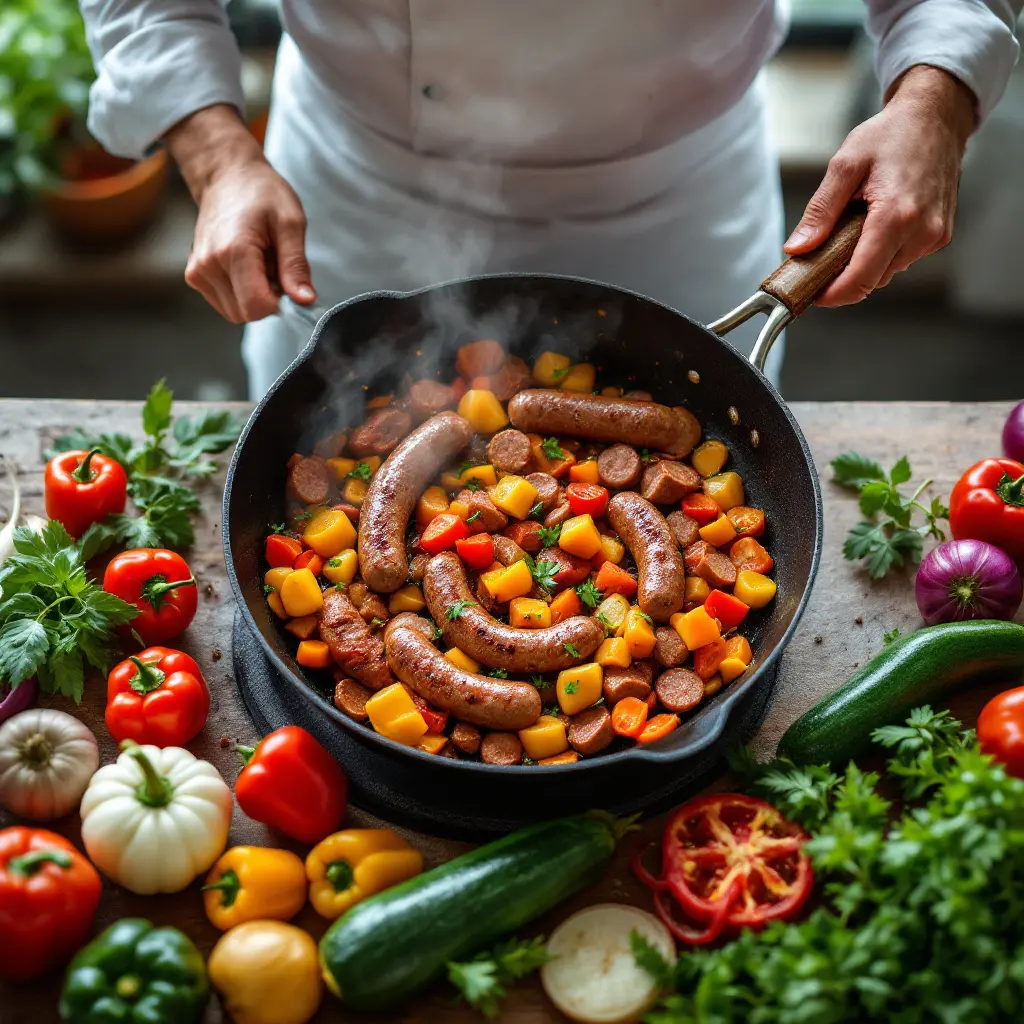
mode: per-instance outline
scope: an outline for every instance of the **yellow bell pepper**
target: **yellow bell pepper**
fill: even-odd
[[[542,759],[538,761],[538,765],[555,765],[579,762],[580,756],[575,750],[570,750],[551,757]]]
[[[445,652],[444,657],[457,667],[471,673],[479,673],[481,664],[466,654],[460,648],[451,648]]]
[[[415,705],[409,693],[401,683],[394,683],[378,691],[366,702],[365,709],[372,725],[377,732],[392,740],[410,746],[415,746],[428,730],[427,724]]]
[[[505,427],[509,421],[504,409],[493,391],[478,389],[470,389],[461,397],[458,407],[458,414],[468,421],[475,431],[480,434],[493,434]]]
[[[544,386],[549,388],[557,387],[566,375],[571,364],[571,360],[568,356],[550,351],[545,351],[538,357],[533,366],[532,371],[534,378]]]
[[[718,640],[721,635],[717,621],[710,616],[702,604],[689,612],[673,614],[670,619],[670,624],[685,643],[688,650],[692,651]]]
[[[705,682],[703,694],[703,698],[709,698],[719,691],[723,685],[723,678],[721,674],[717,674]]]
[[[289,618],[289,614],[285,609],[280,596],[279,592],[275,591],[267,594],[267,603],[276,616],[283,619]]]
[[[632,607],[627,614],[624,627],[623,634],[630,656],[635,659],[641,659],[650,656],[654,650],[656,639],[653,625],[650,619],[637,607]]]
[[[408,584],[393,593],[389,600],[388,610],[391,615],[395,616],[403,612],[419,612],[425,607],[426,603],[420,587],[414,584]]]
[[[604,559],[617,565],[621,562],[625,554],[625,545],[616,537],[602,534],[600,538],[600,554]]]
[[[716,547],[723,547],[731,542],[737,535],[732,523],[724,513],[715,520],[699,529],[700,538]]]
[[[625,638],[610,637],[603,641],[596,652],[595,659],[597,663],[603,667],[628,667],[632,661]]]
[[[734,472],[726,472],[705,479],[703,483],[703,492],[715,501],[723,512],[727,512],[732,508],[745,503],[745,498],[743,484],[739,475]]]
[[[685,578],[684,589],[684,597],[685,603],[702,604],[706,600],[710,593],[710,587],[706,580],[700,577],[694,576],[689,576]]]
[[[357,539],[356,530],[344,512],[334,509],[327,509],[312,517],[303,534],[302,541],[322,558],[327,559],[346,548],[355,548]]]
[[[358,571],[358,556],[355,549],[346,549],[326,560],[321,571],[323,576],[332,583],[350,584]]]
[[[563,550],[569,553],[585,559],[593,558],[601,549],[601,536],[590,514],[583,514],[569,519],[564,522],[558,540],[558,546]]]
[[[369,486],[368,482],[361,479],[353,477],[346,480],[342,490],[342,496],[343,500],[360,509],[367,494]]]
[[[692,452],[691,459],[692,465],[702,477],[710,477],[720,472],[728,460],[728,450],[725,444],[717,440],[708,440],[701,444]]]
[[[326,465],[337,484],[342,485],[351,472],[355,469],[358,460],[351,458],[334,458],[326,460]]]
[[[549,606],[544,600],[519,597],[511,600],[509,612],[509,623],[512,627],[531,629],[548,628],[551,624],[551,611]]]
[[[205,911],[212,924],[220,930],[225,931],[245,921],[263,919],[289,920],[301,910],[306,901],[306,876],[302,860],[291,851],[247,846],[236,846],[225,852],[212,867],[202,888]]]
[[[561,720],[553,716],[543,715],[535,724],[517,733],[527,756],[536,761],[555,756],[565,751],[569,747],[565,726]]]
[[[727,657],[719,664],[719,673],[722,682],[728,683],[739,676],[747,669],[748,665],[738,658],[732,657]]]
[[[493,487],[497,482],[497,475],[493,466],[488,463],[467,468],[459,475],[458,480],[461,487],[465,487],[474,482],[484,488]]]
[[[422,531],[433,519],[449,510],[449,502],[447,493],[442,487],[434,485],[427,488],[420,497],[417,503],[415,516],[417,525]]]
[[[264,582],[265,586],[269,586],[279,594],[284,580],[292,571],[290,567],[279,567],[277,568],[272,568],[265,573],[264,578]]]
[[[593,390],[596,378],[596,370],[593,364],[585,363],[571,365],[568,371],[560,380],[558,386],[564,390],[590,394]]]
[[[529,567],[525,561],[521,560],[514,563],[509,567],[491,571],[482,574],[481,579],[494,600],[501,603],[510,602],[513,598],[523,596],[529,593],[533,585],[533,578]]]
[[[599,664],[593,662],[566,669],[559,672],[556,683],[556,696],[562,711],[568,715],[573,715],[595,704],[602,697],[603,677],[603,669]]]
[[[323,993],[316,943],[308,933],[292,925],[272,920],[258,920],[241,923],[225,933],[213,948],[207,964],[209,980],[222,997],[229,1015],[236,1024],[305,1024],[317,1013]]]
[[[316,578],[308,567],[290,572],[281,585],[280,600],[288,617],[299,617],[317,613],[323,608],[323,596]]]
[[[488,490],[488,495],[492,503],[499,509],[515,519],[525,520],[536,500],[538,493],[537,488],[523,477],[510,474],[504,477]]]
[[[599,484],[600,478],[597,459],[588,459],[570,467],[569,472],[569,479],[573,482],[583,482],[596,485]]]
[[[416,745],[419,750],[432,754],[438,754],[448,743],[448,737],[442,734],[428,733]]]
[[[329,920],[334,920],[359,901],[421,873],[423,866],[422,854],[391,829],[347,829],[330,835],[315,846],[306,857],[305,874],[309,882],[309,900],[317,913]]]
[[[456,515],[464,521],[468,519],[470,514],[469,507],[464,503],[454,499],[450,504],[447,511],[452,514]],[[457,480],[454,489],[458,489],[459,485]]]
[[[755,609],[764,607],[774,599],[778,588],[775,581],[759,573],[749,570],[742,570],[737,575],[736,583],[733,590],[734,596],[750,607]]]
[[[622,594],[614,594],[603,599],[598,606],[595,614],[605,627],[608,633],[621,635],[620,630],[624,627],[625,619],[630,607],[628,600]]]

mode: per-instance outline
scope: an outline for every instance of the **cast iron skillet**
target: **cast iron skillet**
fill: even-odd
[[[489,778],[494,793],[544,792],[557,777],[594,803],[593,786],[629,776],[641,790],[631,802],[638,807],[655,800],[656,790],[687,771],[683,764],[720,738],[731,712],[761,683],[770,686],[779,658],[804,609],[819,560],[822,535],[821,495],[807,443],[783,400],[761,372],[769,347],[787,323],[800,314],[848,262],[863,222],[863,213],[850,211],[826,246],[807,257],[789,260],[764,282],[760,291],[709,328],[644,296],[595,282],[556,276],[509,274],[466,279],[412,293],[372,292],[336,306],[319,319],[306,348],[266,395],[247,422],[230,463],[224,500],[223,533],[228,576],[243,620],[285,686],[294,687],[359,744],[346,746],[428,773],[448,786],[478,785]],[[649,747],[634,747],[570,765],[504,767],[437,757],[392,742],[341,714],[330,702],[329,682],[312,680],[294,660],[295,643],[271,614],[263,594],[261,558],[268,525],[284,518],[286,461],[294,451],[308,452],[319,436],[360,423],[366,398],[395,391],[404,375],[449,374],[457,346],[480,337],[496,337],[529,362],[547,348],[598,364],[600,380],[647,389],[660,401],[688,406],[702,423],[706,436],[724,439],[730,449],[730,467],[742,475],[749,504],[765,509],[769,526],[767,544],[775,560],[778,597],[766,610],[749,615],[744,630],[755,654],[750,670],[697,709],[665,740]],[[718,337],[761,310],[770,314],[749,362]]]

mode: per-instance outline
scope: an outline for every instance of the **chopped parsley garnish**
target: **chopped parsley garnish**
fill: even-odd
[[[640,453],[641,461],[646,462],[650,460],[650,453],[648,448],[642,448]]]
[[[534,765],[538,763],[537,761],[533,759],[528,756],[524,755],[521,763],[525,765]]]
[[[467,607],[476,605],[477,602],[466,600],[459,600],[452,607],[448,609],[446,614],[449,621],[453,621],[459,618]]]
[[[584,605],[591,608],[596,608],[602,597],[602,593],[597,588],[593,580],[589,578],[575,588],[577,594]]]
[[[487,675],[494,678],[503,679],[508,679],[508,669],[500,667],[492,669],[487,672]]]
[[[543,452],[549,459],[560,460],[565,458],[565,453],[560,446],[557,438],[553,437],[549,437],[542,441],[541,447]]]
[[[333,556],[326,562],[327,566],[333,568],[337,568],[341,566],[341,560],[338,556]]]
[[[473,523],[481,517],[481,511],[477,510],[465,520],[466,524],[468,525]]]
[[[274,592],[275,588],[269,584],[264,584],[263,588],[264,594],[268,595]]]
[[[565,650],[571,657],[576,658],[580,657],[579,652],[575,645],[569,642],[564,642],[563,646]]]
[[[651,616],[637,608],[637,612],[641,618],[643,618],[648,624],[653,624],[653,620]]]
[[[553,717],[558,717],[560,711],[558,707],[550,707],[546,708],[542,711],[542,715],[549,715]]]
[[[543,546],[548,547],[556,545],[559,539],[562,528],[562,524],[557,524],[552,527],[542,527],[538,532],[538,536]]]
[[[543,511],[543,502],[538,501],[537,503],[532,506],[528,513],[527,518],[539,518]]]
[[[468,461],[461,464],[455,472],[455,476],[461,478],[465,472],[475,467],[478,464]]]
[[[566,694],[571,695],[579,691],[579,681],[573,680],[566,683],[564,690]]]
[[[543,560],[534,562],[528,561],[528,565],[535,583],[544,590],[551,590],[556,584],[555,575],[561,570],[561,566],[555,562]]]
[[[275,534],[283,534],[287,532],[287,525],[284,523],[275,523],[270,526],[271,531]]]
[[[481,490],[481,485],[478,479],[474,478],[471,478],[463,483],[468,490],[475,492]]]
[[[313,513],[307,510],[300,511],[293,518],[296,523],[303,523],[312,519]]]
[[[347,589],[347,584],[344,582],[338,582],[334,584],[334,589],[339,591],[343,591]]]
[[[607,632],[613,632],[616,628],[603,612],[597,612],[595,617],[604,627]]]
[[[365,482],[369,481],[371,477],[371,469],[368,463],[364,462],[359,462],[348,475],[347,477],[359,479]]]
[[[373,617],[370,624],[372,628],[373,627],[378,628],[386,624],[386,620],[382,619],[378,617]]]
[[[538,689],[548,688],[551,684],[549,680],[545,680],[541,675],[532,675],[529,681]]]
[[[551,376],[553,380],[558,381],[564,379],[570,372],[570,366],[565,366],[567,367],[556,368],[551,371]]]

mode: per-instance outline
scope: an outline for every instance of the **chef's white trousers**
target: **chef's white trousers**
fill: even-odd
[[[473,274],[502,272],[555,273],[602,281],[645,294],[706,323],[724,314],[752,293],[781,260],[783,218],[778,162],[769,140],[762,82],[758,80],[736,106],[707,126],[661,150],[608,163],[553,168],[505,167],[420,155],[377,134],[347,117],[339,100],[314,77],[287,35],[279,50],[266,143],[267,158],[299,194],[307,217],[307,251],[320,311],[354,295],[377,290],[409,290]],[[309,328],[284,316],[273,316],[246,327],[242,344],[251,398],[260,399],[308,341]],[[758,319],[730,333],[728,341],[748,353],[761,323]],[[784,345],[779,339],[768,362],[768,375],[777,386]]]

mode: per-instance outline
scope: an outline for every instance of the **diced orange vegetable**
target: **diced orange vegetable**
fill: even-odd
[[[562,390],[585,393],[589,394],[593,391],[596,378],[596,368],[590,363],[579,363],[571,366],[568,371],[561,379],[558,385]]]
[[[488,489],[488,495],[492,503],[499,509],[515,519],[524,520],[537,499],[538,492],[536,487],[523,477],[509,474],[505,476],[494,486]]]
[[[613,594],[601,601],[596,610],[595,614],[605,627],[607,632],[621,636],[621,632],[624,627],[625,619],[630,607],[629,602],[622,594]]]
[[[566,619],[580,614],[582,608],[580,599],[574,588],[570,588],[563,591],[554,598],[549,606],[551,621],[553,625]]]
[[[729,519],[724,513],[715,520],[699,529],[699,533],[701,538],[716,547],[723,547],[736,538],[736,532]]]
[[[457,516],[461,519],[465,521],[470,515],[469,507],[465,504],[457,500],[453,500],[448,507],[448,512]]]
[[[646,702],[635,697],[625,697],[614,705],[612,712],[612,729],[618,735],[633,739],[638,738],[643,731],[648,718],[649,710]]]
[[[538,765],[554,765],[574,763],[579,762],[580,756],[575,750],[570,750],[551,757],[542,759],[538,761]]]
[[[710,587],[706,580],[700,577],[692,576],[687,576],[684,585],[684,600],[686,604],[703,604],[709,595],[710,591]]]
[[[345,549],[326,561],[322,570],[323,576],[332,583],[350,584],[358,571],[358,559],[357,552],[353,549]]]
[[[625,554],[625,548],[621,541],[616,537],[605,534],[601,534],[601,549],[592,561],[595,567],[599,569],[607,562],[617,565],[621,562]]]
[[[574,715],[596,703],[602,697],[603,669],[598,663],[592,662],[569,668],[559,672],[556,684],[556,693],[560,708],[566,715]]]
[[[716,589],[711,591],[703,606],[711,617],[717,619],[726,630],[731,629],[740,625],[748,613],[749,609],[744,603],[733,596],[720,590]]]
[[[716,621],[708,614],[703,605],[685,613],[676,613],[671,616],[670,621],[671,626],[675,629],[690,651],[695,651],[720,638],[720,630]]]
[[[366,701],[366,712],[375,730],[386,737],[407,745],[416,745],[428,731],[427,723],[416,707],[408,691],[401,683],[395,683],[381,689]]]
[[[623,391],[621,388],[613,386],[606,386],[601,389],[601,395],[607,397],[621,397]]]
[[[386,408],[392,403],[393,395],[389,394],[375,396],[366,402],[366,409],[373,409]]]
[[[560,448],[563,456],[550,458],[543,448],[546,439],[536,434],[528,434],[534,461],[538,470],[559,479],[566,477],[576,461],[575,457],[572,452]]]
[[[293,564],[293,571],[299,569],[308,568],[317,577],[322,570],[324,562],[322,558],[311,549],[307,549],[297,558]]]
[[[637,607],[632,607],[627,614],[623,633],[631,658],[640,659],[650,656],[654,649],[656,640],[653,625],[649,618]]]
[[[317,640],[302,640],[297,647],[296,661],[305,667],[322,669],[328,667],[333,663],[329,647],[325,642]]]
[[[278,534],[272,534],[267,537],[265,544],[265,558],[271,568],[291,568],[295,560],[302,552],[302,544],[297,538],[289,537]]]
[[[310,570],[306,568],[291,572],[281,585],[280,600],[288,617],[298,617],[319,613],[323,606],[323,596],[316,578]]]
[[[773,580],[761,574],[748,570],[738,572],[733,594],[751,608],[762,608],[772,601],[776,595],[777,585]]]
[[[569,553],[585,559],[591,558],[601,550],[601,536],[590,514],[584,514],[571,518],[563,523],[557,545],[563,550]]]
[[[279,592],[284,580],[293,570],[287,567],[279,567],[268,570],[264,576],[264,585],[270,587],[275,591]]]
[[[717,674],[709,680],[705,681],[703,698],[709,698],[719,691],[723,685],[723,679],[721,674]]]
[[[533,586],[533,578],[529,567],[525,561],[520,560],[494,574],[486,573],[481,577],[484,581],[484,585],[495,601],[503,603],[510,601],[514,598],[523,596],[529,593]]]
[[[719,663],[719,674],[724,683],[730,682],[746,671],[748,664],[737,658],[726,657]]]
[[[704,680],[709,679],[718,672],[720,666],[726,655],[726,641],[720,637],[708,644],[693,651],[693,670]]]
[[[511,600],[509,612],[509,624],[514,627],[530,629],[545,628],[551,625],[551,608],[543,600],[520,597]]]
[[[766,517],[762,510],[742,505],[733,507],[727,514],[734,528],[739,536],[760,536],[764,534]]]
[[[460,346],[458,350],[455,363],[457,371],[469,380],[475,376],[492,374],[500,369],[505,360],[505,350],[499,342],[489,339],[483,339]]]
[[[602,642],[597,651],[595,657],[596,662],[603,667],[628,667],[632,661],[625,638],[609,637]]]
[[[748,640],[744,637],[740,635],[735,635],[727,638],[727,651],[726,656],[729,658],[736,658],[748,666],[752,660],[752,651]]]
[[[568,743],[565,725],[558,717],[543,715],[535,724],[517,733],[527,756],[537,761],[560,754],[568,748]]]
[[[459,401],[458,414],[468,421],[478,434],[494,434],[506,426],[509,421],[504,409],[498,399],[492,391],[471,389]]]
[[[308,640],[318,628],[319,618],[317,615],[310,615],[291,619],[284,625],[287,631],[301,640]]]
[[[352,458],[332,458],[326,460],[325,464],[337,484],[341,485],[355,468],[359,460]]]
[[[448,737],[442,734],[431,733],[429,731],[417,744],[417,748],[431,754],[438,754],[448,744]]]
[[[664,738],[677,728],[679,724],[679,716],[675,714],[659,714],[648,720],[637,740],[641,744],[648,744]]]
[[[754,537],[743,537],[736,541],[729,553],[730,559],[738,570],[749,570],[764,575],[771,571],[774,566],[774,561],[766,549]]]
[[[344,512],[334,509],[327,509],[314,516],[305,528],[302,539],[305,544],[323,558],[327,559],[347,548],[355,548],[357,536],[355,528]]]
[[[738,474],[734,472],[726,472],[705,479],[703,483],[704,494],[713,499],[722,511],[727,512],[731,509],[744,503],[744,491],[742,481]]]
[[[389,614],[395,616],[404,612],[410,612],[415,613],[420,611],[425,607],[426,603],[420,587],[414,584],[407,584],[391,594],[388,606]]]
[[[472,673],[479,673],[481,668],[480,663],[473,659],[458,648],[452,648],[445,652],[444,657],[459,668]]]
[[[691,459],[692,465],[702,477],[710,477],[720,472],[728,460],[728,450],[723,442],[716,440],[708,440],[701,444],[692,452]]]
[[[267,601],[268,605],[277,617],[284,619],[289,617],[287,612],[284,607],[279,593],[275,591],[267,594]]]
[[[450,513],[443,513],[433,519],[423,532],[420,543],[424,551],[429,554],[434,555],[446,550],[453,548],[458,540],[469,536],[469,529],[464,520]]]
[[[497,482],[497,475],[493,466],[487,463],[468,467],[457,477],[462,488],[474,482],[480,486],[486,488],[494,486]]]
[[[609,561],[604,563],[598,571],[595,578],[595,587],[604,594],[621,594],[629,599],[637,592],[637,581],[631,574]]]
[[[342,492],[342,496],[345,501],[357,508],[361,508],[369,488],[369,484],[365,481],[358,478],[353,477],[346,480]]]
[[[714,499],[703,493],[695,493],[685,496],[682,500],[681,507],[682,511],[692,518],[700,525],[704,525],[718,518],[722,510]]]
[[[600,480],[597,459],[587,459],[586,461],[580,462],[570,467],[568,475],[570,480],[574,482],[580,482],[598,485]]]
[[[434,485],[427,488],[420,497],[417,503],[415,517],[418,528],[422,531],[437,516],[449,511],[449,501],[447,493],[442,487]]]
[[[557,387],[568,371],[572,361],[568,356],[554,352],[546,351],[541,354],[534,363],[532,370],[533,375],[538,382],[548,388]]]

